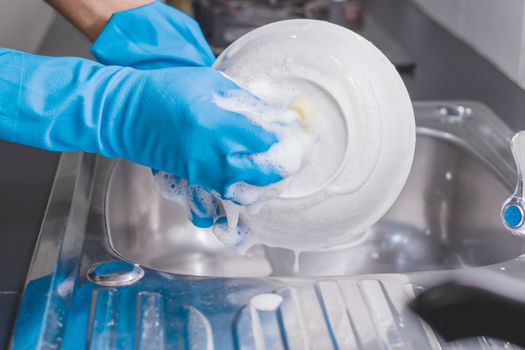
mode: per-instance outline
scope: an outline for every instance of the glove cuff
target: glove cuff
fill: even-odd
[[[21,80],[24,60],[24,56],[8,50],[0,49],[0,139],[12,142],[15,138],[16,129],[19,111],[19,97]],[[15,55],[20,57],[13,57]]]

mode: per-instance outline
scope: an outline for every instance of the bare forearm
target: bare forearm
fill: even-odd
[[[105,25],[113,13],[141,6],[154,1],[152,0],[45,0],[72,23],[91,40],[94,41]]]

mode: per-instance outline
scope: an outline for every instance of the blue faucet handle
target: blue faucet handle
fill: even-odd
[[[524,212],[521,204],[516,203],[511,201],[506,204],[503,209],[502,215],[505,223],[508,228],[512,230],[520,228],[523,224],[523,220]]]
[[[525,196],[523,184],[525,181],[525,131],[520,131],[514,135],[511,141],[511,148],[517,167],[518,179],[516,188],[512,196],[505,201],[502,207],[501,214],[502,219],[506,228],[516,235],[525,237],[525,226],[524,222],[525,214]]]

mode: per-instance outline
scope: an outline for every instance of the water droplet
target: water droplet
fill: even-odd
[[[505,267],[500,267],[499,269],[502,271],[506,271],[508,269]]]
[[[445,175],[446,178],[449,182],[452,178],[452,173],[449,171],[447,171]]]

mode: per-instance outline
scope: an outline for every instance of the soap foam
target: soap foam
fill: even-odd
[[[284,178],[296,173],[301,167],[306,157],[310,154],[318,134],[316,114],[314,109],[305,98],[297,97],[291,100],[274,99],[270,100],[262,100],[244,90],[231,91],[225,96],[215,96],[214,101],[220,108],[243,115],[266,130],[276,135],[278,142],[271,146],[267,152],[248,155],[259,167],[264,168],[269,167],[276,170]],[[259,86],[258,96],[267,96],[267,91],[272,87],[264,81],[258,81],[255,85]],[[238,202],[246,205],[246,202]]]

